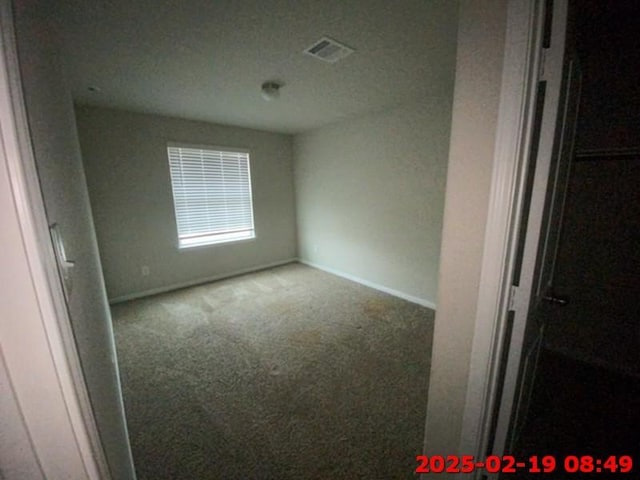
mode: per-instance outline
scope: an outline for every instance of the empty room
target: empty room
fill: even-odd
[[[400,9],[385,2],[172,2],[59,2],[55,14],[62,72],[71,90],[83,167],[111,318],[129,440],[138,479],[177,478],[366,478],[372,469],[385,479],[412,476],[423,442],[449,142],[456,48],[457,6],[451,2],[406,1]]]
[[[545,416],[530,406],[551,309],[567,303],[552,286],[571,161],[579,80],[572,55],[571,10],[577,2],[513,0],[294,1],[0,0],[0,209],[2,230],[0,306],[9,321],[0,322],[0,431],[0,477],[8,479],[387,479],[464,474],[494,480],[502,473],[536,474],[537,457],[513,458],[523,425],[539,425]],[[592,463],[557,452],[552,461],[557,477],[598,462],[588,450]],[[632,469],[626,450],[599,460],[605,469]]]

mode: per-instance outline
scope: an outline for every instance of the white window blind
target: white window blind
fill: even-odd
[[[252,204],[249,157],[249,152],[233,151],[225,151],[203,148],[169,145],[168,153],[179,242],[181,248],[246,239],[255,237]]]

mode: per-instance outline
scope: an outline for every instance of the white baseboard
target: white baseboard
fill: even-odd
[[[237,270],[219,275],[187,281],[151,289],[139,292],[123,295],[109,299],[111,305],[127,301],[167,292],[174,290],[211,282],[244,274],[284,265],[298,261],[297,257],[280,261]]]
[[[309,266],[363,285],[403,299],[431,309],[436,310],[436,304],[433,302],[423,298],[418,297],[381,285],[344,272],[312,262],[302,259],[298,259],[298,262]]]

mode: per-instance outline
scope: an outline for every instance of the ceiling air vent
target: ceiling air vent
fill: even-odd
[[[311,46],[304,50],[304,53],[329,63],[334,63],[344,58],[354,52],[354,50],[338,42],[327,37],[323,37]]]

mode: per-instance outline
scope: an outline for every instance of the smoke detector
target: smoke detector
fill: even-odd
[[[304,53],[328,63],[335,63],[353,53],[355,50],[330,38],[325,36],[303,51]]]

